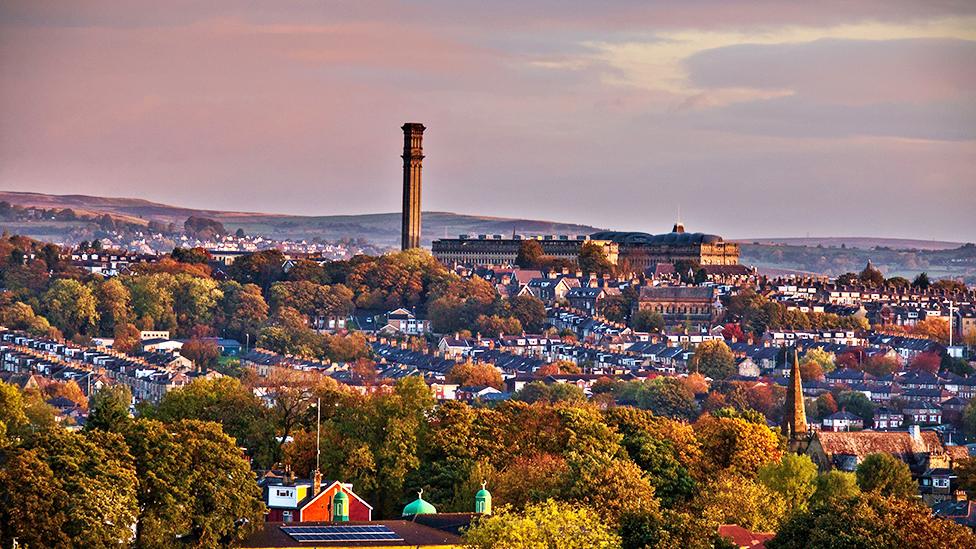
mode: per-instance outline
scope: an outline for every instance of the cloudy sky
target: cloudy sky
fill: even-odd
[[[421,121],[427,126],[423,209],[580,222],[617,229],[660,231],[669,229],[679,210],[688,228],[734,236],[888,236],[976,241],[976,2],[968,1],[634,1],[512,0],[366,1],[90,1],[6,0],[0,4],[0,189],[137,197],[195,207],[319,215],[397,211],[400,199],[400,124]]]

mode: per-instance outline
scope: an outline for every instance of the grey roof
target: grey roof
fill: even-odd
[[[722,237],[710,234],[698,233],[673,232],[653,235],[648,233],[638,232],[602,231],[589,235],[592,240],[610,240],[619,244],[632,245],[662,245],[666,244],[681,245],[706,244],[714,244],[723,242]]]

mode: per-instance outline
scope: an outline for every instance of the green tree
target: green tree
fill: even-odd
[[[266,349],[283,354],[290,354],[312,358],[324,356],[325,339],[309,327],[303,315],[298,311],[290,307],[281,307],[271,320],[270,324],[263,328],[258,339],[258,345]]]
[[[275,432],[267,409],[257,397],[237,379],[226,377],[210,379],[198,379],[184,386],[166,393],[155,407],[146,407],[140,411],[144,417],[170,423],[185,419],[216,422],[221,424],[225,432],[236,440],[237,445],[247,448],[249,454],[265,466],[269,465],[275,444]]]
[[[724,474],[702,487],[699,493],[691,504],[691,508],[699,513],[712,524],[737,524],[745,528],[756,531],[775,531],[783,520],[786,510],[784,501],[781,495],[762,484],[734,474]]]
[[[132,459],[120,435],[100,431],[83,434],[53,428],[40,431],[28,439],[23,447],[5,452],[4,465],[0,470],[0,513],[0,538],[5,542],[16,537],[21,544],[32,547],[103,547],[128,545],[137,516],[136,489],[137,480]]]
[[[592,241],[588,241],[581,246],[578,258],[578,265],[581,271],[585,273],[606,274],[612,274],[614,270],[614,266],[607,257],[602,246]]]
[[[99,318],[97,307],[98,303],[90,288],[73,279],[60,279],[53,282],[43,298],[47,313],[47,318],[67,336],[71,337],[78,333],[89,335],[93,333]]]
[[[825,505],[830,505],[837,501],[855,497],[861,492],[857,484],[857,479],[855,473],[833,470],[819,475],[815,481],[815,490],[810,500],[810,506]]]
[[[634,330],[640,332],[659,332],[663,331],[665,324],[663,316],[660,313],[646,309],[642,309],[634,313],[631,319],[630,327]]]
[[[863,393],[856,391],[845,391],[838,394],[836,401],[837,406],[846,410],[860,417],[866,422],[872,422],[875,406]]]
[[[223,298],[220,304],[220,309],[223,316],[223,324],[226,328],[229,336],[253,343],[256,342],[261,328],[268,320],[269,307],[262,294],[260,287],[254,284],[241,285],[235,281],[225,281],[221,287]]]
[[[530,295],[512,297],[509,301],[511,316],[518,320],[522,327],[527,331],[533,333],[540,333],[545,326],[547,317],[545,307],[542,301],[535,297]]]
[[[99,335],[114,335],[117,325],[129,323],[131,315],[130,306],[131,296],[129,291],[118,278],[110,278],[96,285],[95,291],[99,321]]]
[[[662,422],[650,412],[631,408],[620,407],[606,411],[606,421],[623,436],[621,443],[630,458],[645,472],[654,488],[656,496],[665,507],[673,507],[688,501],[695,492],[696,482],[687,469],[680,461],[674,443],[658,435],[655,431],[655,424]]]
[[[692,549],[736,549],[737,546],[728,543],[725,539],[718,536],[715,525],[695,514],[667,509],[663,509],[659,512],[645,509],[633,509],[624,514],[621,519],[620,532],[623,549],[638,549],[678,547]]]
[[[601,518],[598,514],[584,507],[549,500],[542,503],[528,505],[521,514],[503,506],[495,514],[483,518],[475,525],[464,532],[464,542],[469,547],[486,549],[500,547],[515,549],[534,549],[538,548],[561,549],[592,548],[611,548],[620,546],[620,538]]]
[[[949,520],[933,517],[930,510],[919,502],[883,497],[877,494],[863,494],[855,497],[833,500],[827,504],[813,507],[809,512],[796,515],[784,524],[773,539],[766,542],[768,549],[807,549],[889,547],[976,547],[976,538],[970,530]]]
[[[784,454],[779,462],[767,464],[760,469],[758,475],[759,481],[767,487],[780,495],[785,503],[785,515],[789,516],[806,510],[810,499],[816,489],[815,482],[818,472],[816,466],[807,455]]]
[[[22,394],[15,385],[0,382],[0,440],[3,440],[5,436],[18,436],[25,433],[29,425],[29,420],[25,412],[25,405]]]
[[[641,408],[650,410],[659,415],[679,419],[691,420],[697,416],[697,406],[694,393],[678,379],[669,377],[660,377],[643,383],[637,394],[637,403]]]
[[[213,322],[217,304],[222,297],[217,282],[212,279],[181,273],[175,276],[176,283],[173,289],[173,308],[180,333],[185,336],[191,335],[193,328],[199,325],[210,326]]]
[[[918,494],[918,485],[913,479],[909,468],[905,463],[889,454],[881,453],[869,454],[858,466],[856,471],[857,483],[861,490],[867,492],[877,492],[886,497],[913,498]]]
[[[804,355],[803,362],[813,362],[820,366],[821,370],[825,373],[835,370],[835,357],[833,353],[830,353],[820,348],[814,348],[807,351]]]
[[[164,459],[177,459],[184,469],[176,474],[187,477],[176,482],[184,487],[184,500],[171,502],[176,506],[154,517],[153,524],[157,526],[154,537],[160,540],[159,547],[172,546],[172,538],[166,539],[170,535],[178,535],[180,540],[200,546],[222,546],[237,543],[261,525],[265,509],[248,462],[242,456],[234,440],[225,434],[218,424],[198,421],[181,421],[165,426],[176,443],[169,448],[175,455],[157,457]],[[167,517],[183,512],[183,518],[177,523],[164,523]],[[144,491],[144,495],[152,502],[159,503],[155,493]],[[140,489],[150,488],[141,484]]]
[[[724,379],[736,373],[735,359],[729,347],[721,340],[712,340],[701,343],[696,349],[690,364],[692,369],[714,379]]]
[[[231,278],[242,284],[255,284],[264,290],[268,290],[274,282],[281,280],[284,276],[283,266],[285,258],[282,252],[278,250],[264,250],[238,258],[229,266],[228,273]]]
[[[920,272],[915,278],[912,283],[912,287],[917,289],[926,290],[930,287],[930,281],[928,276],[926,272]]]
[[[965,433],[971,436],[976,436],[976,399],[974,399],[969,401],[964,408],[962,414],[962,427]]]
[[[123,432],[131,421],[129,410],[133,399],[130,390],[125,385],[113,385],[104,387],[93,394],[89,403],[90,412],[85,426],[87,430],[101,430],[113,432]]]

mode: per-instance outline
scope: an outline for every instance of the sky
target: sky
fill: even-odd
[[[804,236],[870,236],[975,241],[976,229],[976,1],[844,1],[728,0],[638,1],[512,0],[350,1],[6,0],[0,3],[0,189],[132,197],[191,207],[313,215],[389,212],[400,210],[402,123],[425,123],[423,210],[575,222],[620,230],[667,231],[679,215],[689,231],[714,232],[732,238]]]

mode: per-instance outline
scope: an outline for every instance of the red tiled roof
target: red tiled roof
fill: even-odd
[[[723,537],[730,538],[734,544],[742,548],[753,549],[765,549],[765,542],[774,537],[775,533],[766,533],[754,532],[737,525],[721,525],[718,529],[718,534]]]

